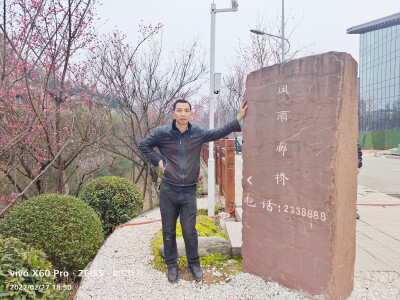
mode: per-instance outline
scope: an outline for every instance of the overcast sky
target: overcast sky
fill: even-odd
[[[311,44],[311,50],[315,53],[321,53],[329,51],[341,51],[349,53],[358,61],[359,43],[359,35],[347,35],[345,30],[350,27],[383,17],[400,12],[400,0],[285,0],[285,16],[290,16],[299,24],[290,39],[291,47],[295,49],[305,45]],[[141,22],[155,24],[159,22],[164,25],[163,44],[169,50],[185,42],[191,42],[197,37],[201,45],[208,51],[210,42],[210,7],[213,0],[103,0],[103,5],[97,10],[102,20],[109,20],[101,27],[101,31],[106,31],[116,27],[127,35],[131,41],[136,41],[138,26]],[[253,28],[258,15],[264,16],[266,20],[276,20],[281,14],[282,0],[239,0],[239,12],[217,13],[216,30],[216,72],[227,72],[226,63],[234,56],[234,48],[238,47],[239,39],[244,43],[249,42],[249,29]],[[215,0],[217,8],[230,8],[230,0]],[[209,52],[207,52],[207,61],[209,64]],[[279,34],[276,32],[269,32],[273,34]]]

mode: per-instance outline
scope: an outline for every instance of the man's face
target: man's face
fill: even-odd
[[[190,120],[191,114],[190,107],[188,103],[177,103],[174,112],[173,110],[173,114],[177,124],[186,126]]]

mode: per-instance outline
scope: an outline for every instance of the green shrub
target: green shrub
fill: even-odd
[[[143,209],[143,198],[141,193],[137,186],[125,178],[114,176],[108,177],[100,177],[90,182],[84,187],[80,198],[91,206],[99,217],[101,219],[104,232],[107,237],[118,226],[128,221],[142,213]]]
[[[7,300],[8,299],[63,299],[66,291],[54,288],[57,284],[55,280],[54,271],[50,262],[46,260],[46,255],[42,251],[35,249],[31,246],[23,243],[15,238],[4,238],[0,235],[0,298]]]
[[[80,199],[71,196],[55,194],[44,194],[33,198],[32,198],[12,208],[0,222],[0,232],[7,237],[17,237],[23,242],[30,244],[36,248],[44,251],[55,268],[60,271],[66,270],[71,276],[78,275],[77,271],[84,268],[89,261],[93,258],[104,241],[101,223],[98,217],[90,207]]]

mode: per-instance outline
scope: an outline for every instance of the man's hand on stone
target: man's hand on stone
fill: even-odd
[[[162,173],[164,174],[164,169],[163,162],[161,159],[158,164],[158,166]]]
[[[241,105],[240,106],[239,114],[237,118],[240,123],[241,121],[244,117],[246,113],[248,107],[247,105],[247,101],[242,101]]]

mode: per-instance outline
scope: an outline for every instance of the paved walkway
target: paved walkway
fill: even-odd
[[[358,205],[358,212],[361,218],[357,221],[356,234],[357,241],[356,264],[355,266],[357,271],[394,271],[400,274],[400,206],[366,206]],[[358,191],[357,204],[389,204],[400,203],[400,199],[359,186]]]
[[[400,206],[368,206],[358,205],[358,213],[361,219],[357,220],[356,235],[356,252],[355,271],[393,271],[400,275]],[[357,204],[389,204],[400,203],[400,198],[390,196],[358,185]],[[241,185],[242,175],[242,155],[236,155],[235,166],[235,176],[236,186],[235,195],[236,205],[241,207],[243,190]]]

